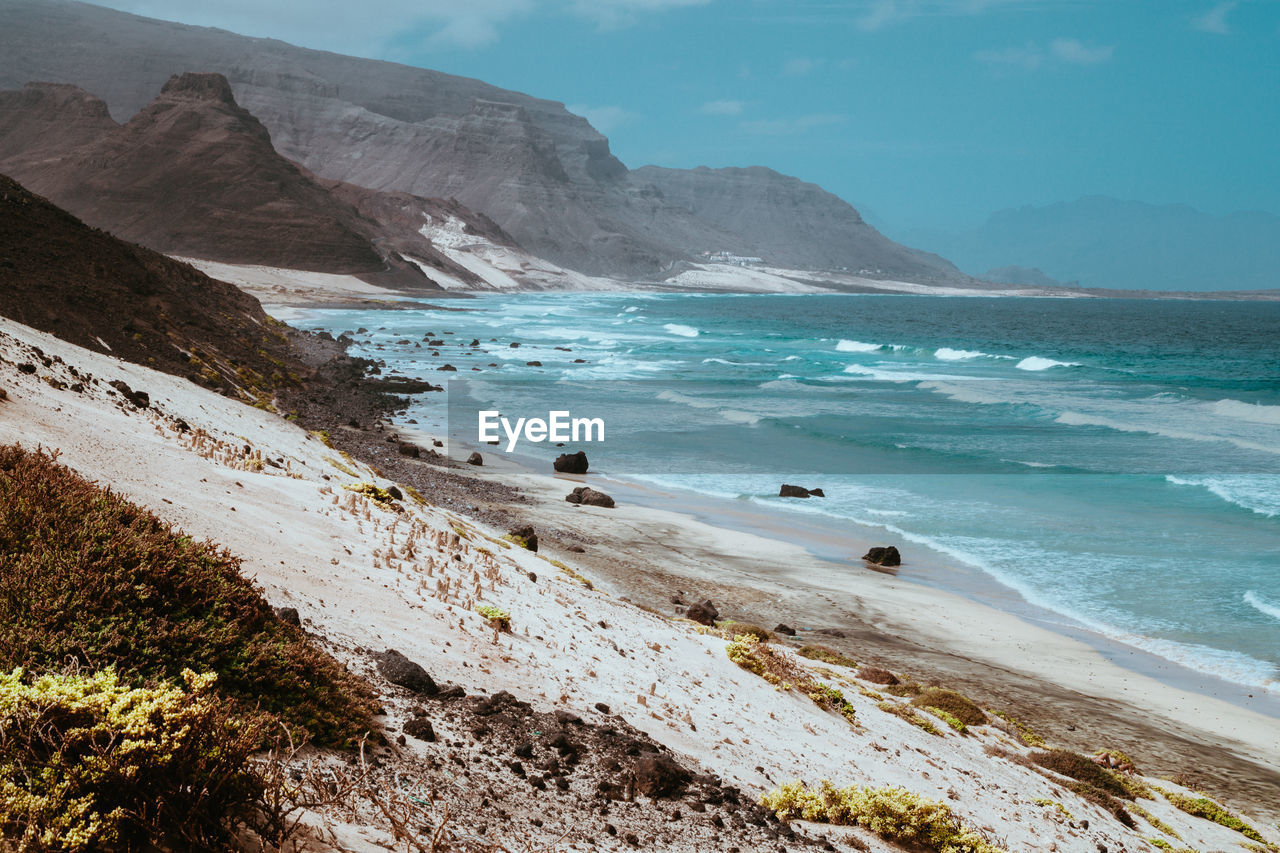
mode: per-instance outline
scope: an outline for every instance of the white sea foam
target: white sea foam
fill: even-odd
[[[855,364],[844,368],[844,373],[855,375],[861,380],[900,382],[945,381],[982,381],[989,377],[922,373],[905,370],[884,369]]]
[[[957,349],[947,347],[943,347],[935,350],[934,357],[939,360],[948,361],[955,361],[968,360],[981,357],[992,357],[988,354],[980,351]]]
[[[882,344],[872,343],[866,343],[858,341],[841,339],[836,346],[836,350],[842,352],[875,352],[882,348]]]
[[[1231,399],[1223,399],[1211,405],[1213,413],[1222,417],[1262,424],[1280,426],[1280,406],[1247,403]]]
[[[1175,485],[1204,488],[1222,500],[1268,518],[1280,517],[1280,478],[1273,475],[1249,475],[1196,478],[1184,478],[1168,474],[1166,481]]]
[[[1067,367],[1080,366],[1076,362],[1064,362],[1037,356],[1030,356],[1020,360],[1016,366],[1017,369],[1028,371],[1041,371],[1057,367]]]
[[[1243,600],[1256,610],[1280,621],[1280,603],[1271,602],[1259,596],[1253,591],[1249,590],[1244,593]]]
[[[695,398],[668,389],[657,393],[656,398],[664,401],[676,403],[700,410],[710,410],[731,423],[754,425],[761,420],[761,416],[751,413],[724,407],[717,401]]]
[[[687,325],[671,323],[667,323],[662,327],[671,334],[683,337],[697,337],[700,333],[698,329]]]

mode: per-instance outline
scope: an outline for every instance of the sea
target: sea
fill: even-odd
[[[352,335],[352,353],[384,361],[383,371],[448,383],[449,392],[420,394],[399,417],[447,431],[451,456],[506,451],[477,441],[477,411],[546,418],[552,410],[601,419],[607,425],[601,442],[521,442],[515,453],[545,471],[550,457],[570,449],[587,451],[593,474],[692,493],[787,518],[846,526],[860,540],[899,545],[907,578],[928,553],[955,567],[960,576],[945,585],[964,590],[963,576],[981,579],[1065,628],[1086,631],[1205,676],[1265,694],[1280,695],[1280,302],[1125,299],[954,298],[906,295],[543,294],[519,293],[440,301],[404,310],[296,309],[287,319],[296,326]],[[779,498],[781,483],[822,488],[825,498]],[[863,570],[855,559],[830,571]]]

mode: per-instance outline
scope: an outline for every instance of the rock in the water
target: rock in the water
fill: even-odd
[[[803,487],[787,484],[783,484],[780,488],[779,497],[806,498],[810,496],[809,490]]]
[[[456,372],[457,368],[447,363],[437,368],[438,371],[452,372]]]
[[[526,366],[535,367],[541,367],[543,362],[536,360],[526,362]]]
[[[559,455],[553,463],[554,470],[559,473],[578,474],[586,474],[588,470],[588,461],[585,452],[579,451],[575,453]]]
[[[703,625],[712,626],[719,615],[718,610],[711,601],[708,599],[701,602],[691,605],[688,609],[685,615],[690,619]]]
[[[434,695],[438,692],[438,688],[431,676],[418,664],[410,660],[401,653],[395,650],[389,649],[375,656],[379,673],[390,682],[419,694]]]
[[[633,767],[636,792],[652,798],[674,797],[678,795],[692,778],[690,773],[669,757],[664,755],[647,755],[640,758]]]
[[[424,718],[416,718],[405,723],[402,729],[405,734],[427,742],[435,742],[436,738],[432,724]]]
[[[538,540],[534,526],[526,525],[510,531],[510,535],[515,543],[528,550],[536,553],[538,550]]]
[[[483,456],[478,452],[472,452],[467,460],[468,464],[476,466],[483,466]]]
[[[894,546],[890,546],[882,547],[878,546],[872,548],[861,558],[872,564],[887,567],[896,567],[901,565],[901,559],[898,549]]]
[[[794,628],[782,623],[780,623],[773,629],[774,633],[790,636],[795,636],[797,632]]]
[[[281,607],[276,609],[276,614],[282,621],[295,626],[301,626],[301,622],[299,613],[297,609],[292,607]]]
[[[811,497],[825,497],[825,494],[822,488],[815,488],[807,490]]]
[[[566,501],[575,504],[612,508],[616,504],[610,495],[588,487],[575,487],[575,490],[565,497]]]
[[[400,442],[397,448],[399,455],[412,458],[420,458],[421,451],[417,445],[405,442]]]

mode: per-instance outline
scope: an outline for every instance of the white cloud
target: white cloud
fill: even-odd
[[[1050,52],[1056,59],[1070,64],[1093,65],[1104,63],[1110,60],[1114,52],[1114,46],[1100,46],[1092,47],[1084,44],[1078,40],[1069,38],[1059,38],[1050,43]]]
[[[743,111],[745,106],[743,101],[722,99],[709,101],[701,105],[698,111],[706,115],[727,116],[735,116],[740,115]]]
[[[1206,32],[1225,35],[1230,33],[1230,27],[1226,17],[1234,10],[1239,3],[1234,0],[1227,0],[1227,2],[1220,2],[1203,15],[1194,19],[1193,26],[1197,29]]]
[[[1090,46],[1074,38],[1060,38],[1052,41],[1045,47],[1031,41],[1024,45],[995,49],[980,50],[974,53],[974,59],[989,66],[1034,71],[1049,64],[1066,65],[1098,65],[1110,61],[1116,48],[1112,45]]]
[[[570,7],[575,13],[593,20],[603,29],[614,29],[632,25],[644,14],[667,11],[671,9],[705,5],[712,0],[571,0]]]
[[[599,131],[606,134],[620,126],[637,118],[636,114],[615,105],[598,106],[578,105],[568,105],[567,110],[585,118]]]
[[[816,128],[842,123],[847,120],[844,115],[829,113],[815,113],[788,119],[756,120],[741,122],[740,127],[747,132],[759,135],[796,135],[805,133]]]

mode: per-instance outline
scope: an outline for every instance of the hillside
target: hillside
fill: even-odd
[[[555,263],[587,273],[652,274],[708,249],[758,256],[775,265],[892,269],[913,281],[963,280],[955,268],[938,258],[904,249],[870,228],[850,209],[835,210],[824,198],[812,209],[808,193],[774,199],[775,175],[755,170],[698,174],[693,180],[694,204],[668,175],[628,169],[610,153],[609,140],[561,104],[440,72],[298,48],[281,42],[147,19],[66,0],[9,0],[0,7],[0,86],[17,87],[35,79],[72,83],[101,96],[119,121],[142,109],[170,75],[194,69],[225,74],[239,103],[263,122],[280,153],[322,177],[372,189],[455,199],[492,219],[528,251]],[[730,195],[741,200],[740,222],[716,215],[718,200]],[[763,250],[757,246],[762,232],[774,237]],[[769,230],[741,223],[771,223]]]

